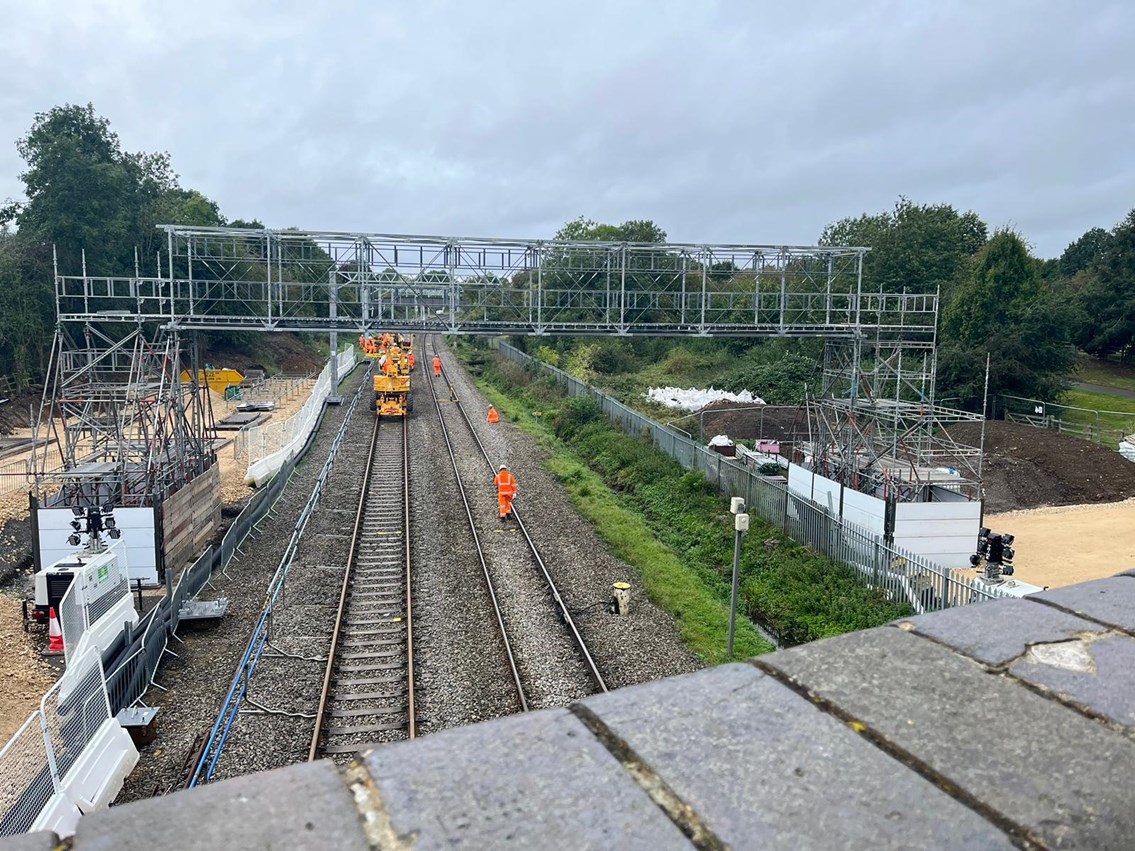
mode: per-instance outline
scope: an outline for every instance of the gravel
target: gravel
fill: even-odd
[[[609,688],[625,686],[699,669],[702,664],[683,644],[673,617],[647,600],[635,569],[611,554],[590,523],[577,513],[565,491],[543,465],[547,455],[525,432],[503,419],[497,425],[485,422],[488,402],[448,350],[438,345],[447,372],[494,464],[506,463],[517,478],[519,491],[516,504]],[[612,582],[627,581],[633,586],[632,614],[618,618],[597,604],[612,597]],[[496,499],[489,468],[478,453],[471,466],[485,483],[481,495],[496,514]],[[547,592],[527,602],[534,606],[547,598]]]
[[[415,410],[409,421],[416,693],[419,735],[513,713],[519,709],[499,634],[433,401],[425,382],[434,380],[425,368],[416,371]],[[335,463],[330,486],[309,523],[273,622],[272,647],[260,660],[249,693],[250,700],[236,720],[216,772],[217,779],[306,760],[362,477],[373,414],[361,402]],[[702,664],[683,646],[672,618],[638,593],[630,617],[614,617],[600,604],[610,598],[613,581],[639,582],[634,569],[613,557],[542,464],[546,454],[513,424],[485,424],[486,401],[439,340],[449,379],[495,463],[506,461],[519,480],[517,505],[610,688],[694,670]],[[146,701],[160,707],[158,740],[145,749],[119,800],[131,800],[176,789],[184,776],[184,762],[196,736],[210,729],[263,605],[263,595],[346,411],[329,407],[316,441],[258,536],[229,567],[230,578],[216,577],[217,593],[230,596],[230,610],[221,624],[184,633],[156,679],[169,691],[150,690]],[[491,472],[452,401],[441,405],[531,709],[565,705],[595,690],[515,523],[500,524]],[[349,394],[361,379],[361,371],[350,378]],[[359,744],[383,737],[359,735]],[[259,714],[257,704],[278,714]]]
[[[266,588],[278,565],[300,513],[329,454],[331,442],[346,414],[346,406],[327,408],[317,438],[269,515],[241,548],[241,553],[227,566],[228,577],[218,573],[212,578],[213,590],[207,589],[203,596],[229,596],[228,614],[216,625],[196,627],[187,623],[180,631],[180,641],[171,641],[168,655],[155,679],[162,688],[150,688],[144,699],[148,705],[159,707],[157,739],[141,751],[139,762],[126,781],[118,803],[163,794],[179,788],[184,777],[186,757],[198,736],[209,732],[263,607]],[[346,380],[344,395],[352,394],[366,374],[359,368]],[[239,773],[266,767],[252,760]]]
[[[457,395],[461,402],[456,404],[445,402],[440,405],[447,428],[502,612],[503,621],[515,654],[530,710],[564,705],[592,693],[594,686],[564,625],[560,622],[546,586],[526,542],[514,521],[500,523],[493,469],[487,464],[458,409],[458,404],[467,404],[468,393],[458,388]],[[457,386],[459,368],[451,360],[445,367]],[[470,413],[471,417],[485,410],[478,399]]]

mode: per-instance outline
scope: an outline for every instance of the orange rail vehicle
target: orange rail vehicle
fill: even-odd
[[[374,408],[377,416],[407,416],[412,410],[411,379],[411,361],[413,342],[412,338],[389,335],[390,342],[377,358],[376,371],[373,379],[374,399]]]

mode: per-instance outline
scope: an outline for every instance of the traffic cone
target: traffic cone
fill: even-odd
[[[48,653],[60,653],[64,652],[64,648],[63,637],[61,629],[54,607],[49,608],[49,638]]]

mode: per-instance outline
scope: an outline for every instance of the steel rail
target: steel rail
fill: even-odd
[[[514,506],[512,512],[544,577],[563,621],[568,628],[593,679],[601,692],[607,692],[608,688],[571,614],[566,602],[560,593],[550,572],[517,509]],[[481,452],[490,471],[495,471],[494,464],[463,407],[458,405],[458,409]],[[442,370],[443,377],[449,382],[443,363]],[[434,354],[440,356],[435,347]]]
[[[521,711],[527,711],[529,707],[513,649],[505,627],[502,613],[473,516],[471,507],[461,477],[457,460],[442,413],[441,405],[433,379],[429,381],[431,391],[445,444],[453,469],[470,531],[473,537],[474,543],[503,645],[518,699],[521,707]],[[423,360],[423,373],[427,366]]]
[[[405,598],[406,651],[407,663],[408,739],[416,739],[415,681],[414,676],[413,649],[412,584],[411,559],[410,508],[409,458],[408,450],[409,444],[409,410],[402,416],[403,434],[403,458],[404,552],[406,593]]]
[[[353,527],[347,562],[344,569],[339,599],[320,697],[315,716],[314,730],[308,754],[308,762],[317,758],[323,731],[324,720],[336,659],[336,654],[350,587],[350,581],[355,565],[358,538],[361,528],[368,493],[379,426],[379,419],[376,415],[369,447],[367,460]]]

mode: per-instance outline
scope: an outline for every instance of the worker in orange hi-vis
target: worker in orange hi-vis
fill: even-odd
[[[499,423],[499,415],[494,406],[490,405],[488,409],[487,418],[487,423]]]
[[[501,522],[505,522],[512,514],[512,502],[517,493],[517,480],[508,469],[506,465],[502,464],[495,478],[495,484],[497,488]]]
[[[442,362],[440,357],[435,355],[433,359],[433,365],[434,373],[435,377],[440,377],[442,368]]]
[[[415,366],[415,355],[413,351],[409,351],[408,358],[409,369],[412,371]]]

